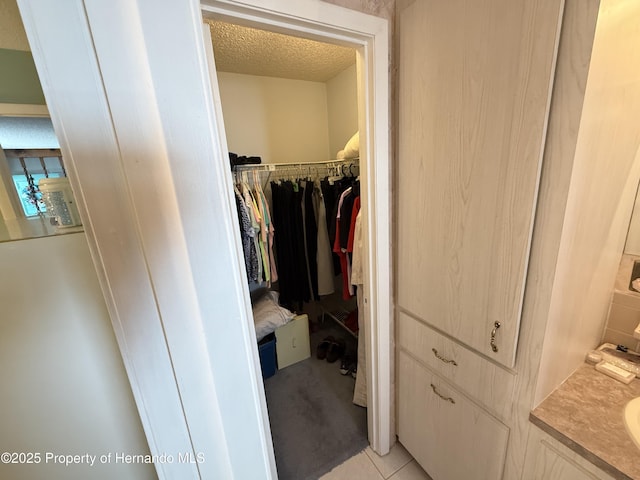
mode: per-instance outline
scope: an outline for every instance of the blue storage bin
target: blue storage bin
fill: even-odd
[[[275,335],[271,334],[266,337],[258,343],[261,367],[263,379],[269,378],[275,374],[277,369],[276,362]]]

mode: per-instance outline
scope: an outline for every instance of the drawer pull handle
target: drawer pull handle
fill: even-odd
[[[433,392],[437,395],[442,399],[451,403],[451,404],[455,404],[455,400],[454,399],[450,397],[446,397],[437,391],[437,390],[436,386],[432,383],[430,385],[433,390]]]
[[[496,344],[496,337],[497,331],[501,326],[500,322],[495,321],[497,322],[494,323],[494,327],[491,333],[491,337],[490,344],[493,352],[497,352],[498,348]]]
[[[445,363],[452,364],[453,366],[457,366],[457,365],[456,361],[451,359],[447,359],[439,354],[437,350],[434,348],[432,348],[432,352],[434,353],[435,357]]]

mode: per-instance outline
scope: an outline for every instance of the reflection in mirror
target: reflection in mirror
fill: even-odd
[[[0,214],[0,242],[82,231],[81,224],[73,195],[68,180],[58,142],[49,118],[25,117],[0,117]]]

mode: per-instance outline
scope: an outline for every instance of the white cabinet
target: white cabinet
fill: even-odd
[[[420,0],[405,8],[400,19],[398,221],[397,249],[398,306],[481,353],[509,367],[514,365],[525,279],[554,67],[562,0]],[[491,334],[496,321],[500,324],[495,336],[495,350],[491,345]]]
[[[404,352],[399,352],[398,407],[398,433],[403,444],[434,480],[453,480],[468,479],[501,480],[509,432],[509,428],[477,406],[443,379],[425,368]]]

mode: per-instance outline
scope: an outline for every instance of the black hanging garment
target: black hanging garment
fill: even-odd
[[[304,191],[291,181],[279,183],[271,182],[273,210],[273,222],[277,232],[274,243],[279,277],[280,303],[292,309],[296,307],[302,309],[302,302],[310,301],[311,297],[304,243],[305,232],[302,211],[302,202]]]

